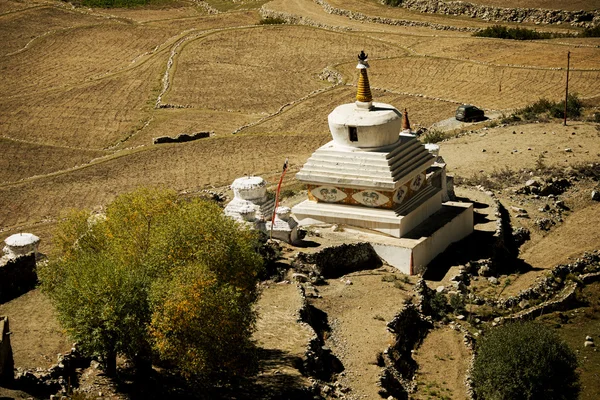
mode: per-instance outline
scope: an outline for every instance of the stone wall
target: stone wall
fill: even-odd
[[[400,5],[405,8],[420,12],[441,14],[448,15],[459,15],[482,19],[487,21],[544,24],[559,24],[566,23],[574,26],[583,27],[595,26],[600,24],[600,10],[588,11],[576,11],[554,10],[531,8],[506,8],[481,5],[460,1],[422,0],[403,0]]]
[[[184,133],[174,136],[176,137],[164,136],[158,137],[153,139],[153,144],[174,143],[180,143],[192,141],[197,140],[203,138],[207,138],[214,134],[214,132],[199,132],[190,134]]]
[[[13,259],[6,260],[4,264],[0,264],[0,303],[8,301],[34,288],[37,282],[36,265],[36,257],[34,253]]]
[[[398,399],[408,399],[410,393],[414,392],[416,382],[412,379],[418,367],[416,362],[412,357],[412,351],[420,345],[433,325],[431,321],[420,312],[420,306],[407,302],[402,310],[387,325],[388,329],[395,337],[394,342],[383,353],[380,361],[382,368],[380,379],[380,395],[385,398],[389,396]]]
[[[325,278],[336,278],[352,272],[367,269],[374,269],[382,266],[382,262],[370,243],[358,243],[354,244],[344,244],[337,246],[327,247],[316,253],[309,254],[305,253],[299,253],[294,263],[294,267],[299,270],[304,272],[306,268],[305,264],[312,265],[318,274]]]
[[[0,317],[0,386],[9,384],[13,381],[14,375],[14,365],[12,349],[10,341],[10,333],[8,317]]]

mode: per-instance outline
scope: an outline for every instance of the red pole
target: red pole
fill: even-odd
[[[280,191],[282,183],[283,180],[288,168],[288,158],[286,158],[283,168],[283,169],[278,186],[276,191],[276,195],[275,204],[272,216],[272,221],[270,232],[270,239],[272,239],[272,234],[275,220],[276,216],[276,211],[278,206],[279,200]]]
[[[569,50],[568,55],[567,71],[566,80],[566,90],[565,99],[564,118],[564,126],[568,125],[567,124],[567,112],[568,92],[568,83],[569,79],[570,59],[570,52]]]

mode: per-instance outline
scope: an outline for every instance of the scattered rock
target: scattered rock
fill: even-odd
[[[591,199],[595,201],[600,201],[600,192],[595,190],[594,189],[591,193]]]
[[[595,347],[595,345],[593,341],[585,341],[584,343],[584,347]]]

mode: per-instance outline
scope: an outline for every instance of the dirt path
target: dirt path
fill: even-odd
[[[298,323],[298,311],[302,305],[298,288],[292,284],[274,284],[264,288],[256,308],[258,313],[257,328],[254,337],[260,350],[258,355],[261,359],[261,369],[258,381],[262,385],[275,393],[283,393],[287,390],[309,386],[307,378],[303,376],[297,368],[299,363],[304,356],[308,342],[314,333],[307,325]]]
[[[343,385],[350,388],[347,399],[379,399],[377,382],[380,369],[376,364],[376,355],[387,347],[392,342],[392,335],[386,330],[386,325],[401,308],[404,300],[408,295],[407,291],[394,287],[394,282],[382,282],[382,276],[390,275],[384,267],[377,270],[360,272],[349,274],[340,279],[328,280],[328,285],[319,287],[322,298],[314,300],[313,305],[327,313],[332,335],[325,341],[346,368],[339,379]],[[409,291],[410,285],[404,284]],[[348,279],[352,284],[345,284]]]
[[[466,398],[466,389],[464,381],[471,355],[463,343],[463,337],[461,333],[444,326],[429,333],[417,351],[414,357],[419,367],[416,376],[418,383],[418,389],[413,399],[424,399],[437,398],[462,400]]]

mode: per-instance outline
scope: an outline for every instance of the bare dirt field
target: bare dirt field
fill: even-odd
[[[571,51],[570,91],[597,106],[600,89],[600,38],[571,38],[524,42],[472,37],[470,30],[494,25],[477,19],[418,13],[395,7],[386,7],[373,0],[327,1],[331,6],[375,17],[412,21],[415,26],[363,21],[329,13],[313,0],[173,2],[168,5],[122,9],[89,9],[58,1],[26,1],[0,0],[0,74],[0,231],[4,237],[20,231],[30,231],[42,237],[41,252],[51,253],[53,224],[68,208],[100,209],[117,195],[143,185],[166,187],[193,194],[205,189],[224,191],[234,179],[245,174],[260,175],[275,185],[283,160],[288,156],[291,168],[284,185],[298,189],[293,177],[313,151],[330,140],[326,116],[336,105],[354,101],[357,53],[364,49],[370,56],[369,76],[375,100],[408,109],[413,127],[427,127],[453,116],[458,104],[475,103],[491,115],[506,115],[543,97],[558,102],[564,95],[566,52]],[[598,123],[571,120],[566,128],[558,120],[532,123],[492,127],[494,120],[465,126],[439,145],[449,171],[459,180],[476,180],[504,172],[535,177],[541,167],[564,169],[598,161],[600,154]],[[332,279],[313,304],[328,313],[332,333],[325,341],[347,370],[337,379],[351,390],[348,397],[378,399],[376,355],[392,340],[384,325],[399,311],[413,284],[399,288],[381,278],[390,271],[385,269],[349,274],[352,286]],[[503,297],[527,288],[552,265],[600,247],[598,231],[600,208],[589,196],[596,183],[586,179],[560,196],[568,208],[548,232],[535,228],[535,220],[547,214],[538,210],[551,200],[518,197],[514,181],[494,192],[510,212],[512,225],[531,229],[531,239],[521,247],[520,259],[533,269],[520,276],[511,276]],[[310,333],[295,320],[300,301],[295,285],[273,285],[263,290],[256,338],[264,350],[261,384],[309,386],[297,367]],[[45,297],[36,290],[0,306],[0,314],[10,316],[16,366],[45,367],[55,361],[56,353],[70,348]],[[414,356],[420,366],[418,398],[427,398],[434,391],[452,398],[464,398],[465,388],[461,385],[467,354],[457,331],[434,329]],[[489,234],[496,226],[489,198],[479,190],[458,188],[456,193],[477,202],[477,230]],[[500,3],[505,6],[581,9],[598,8],[598,1],[573,1],[567,6],[556,0]],[[152,145],[153,137],[212,131],[212,137],[188,143]],[[298,18],[299,24],[260,25],[259,7]],[[430,286],[447,285],[460,266],[458,261],[430,282]],[[531,217],[523,220],[512,207],[525,208]],[[573,29],[555,25],[538,29],[565,32]],[[583,391],[588,398],[599,390],[595,387]],[[488,5],[500,5],[496,0],[477,0]],[[587,388],[595,384],[586,378]]]

